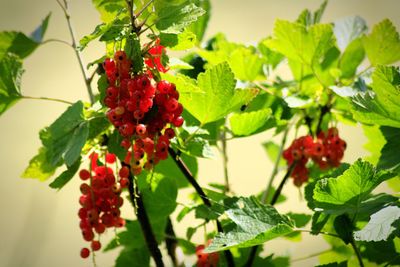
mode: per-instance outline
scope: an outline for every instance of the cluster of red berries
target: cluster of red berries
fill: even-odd
[[[204,253],[205,246],[203,245],[199,245],[196,247],[197,265],[195,266],[200,267],[216,267],[218,263],[219,259],[219,254],[215,252],[213,253]],[[210,240],[209,244],[211,242]]]
[[[125,162],[132,166],[134,174],[139,174],[143,168],[150,169],[162,159],[166,159],[168,155],[169,140],[175,136],[174,130],[168,126],[172,125],[178,127],[182,126],[184,120],[181,115],[183,111],[182,105],[178,102],[179,94],[174,84],[164,80],[156,82],[147,74],[133,75],[130,70],[131,62],[124,51],[117,51],[114,55],[114,59],[106,59],[103,65],[106,73],[109,85],[106,91],[106,96],[103,103],[109,108],[107,116],[110,121],[124,138],[120,145],[129,151]]]
[[[106,165],[99,166],[97,153],[91,154],[91,163],[90,170],[84,169],[80,170],[79,175],[82,180],[90,182],[88,183],[82,183],[80,187],[81,194],[79,201],[81,207],[78,213],[80,220],[80,227],[84,241],[91,242],[91,247],[92,251],[98,251],[101,247],[101,243],[95,239],[95,233],[100,234],[104,233],[106,228],[115,227],[123,227],[126,221],[120,217],[120,208],[123,203],[123,199],[120,195],[121,189],[128,186],[129,182],[128,176],[129,171],[125,174],[117,181],[112,169],[106,164],[114,164],[116,160],[116,156],[110,153],[106,154],[105,161]],[[90,250],[86,248],[81,249],[81,258],[87,258],[90,254]],[[121,169],[120,174],[125,171]]]
[[[306,165],[309,159],[311,159],[322,169],[326,169],[332,167],[338,167],[346,149],[346,142],[339,137],[337,128],[328,128],[327,133],[320,131],[315,141],[311,135],[302,136],[298,138],[283,152],[283,156],[289,165],[295,163],[291,176],[294,180],[295,186],[300,186],[308,180],[309,173]]]

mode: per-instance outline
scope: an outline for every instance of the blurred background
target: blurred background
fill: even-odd
[[[25,266],[36,267],[56,266],[60,267],[83,266],[92,266],[91,260],[82,260],[79,256],[80,248],[85,245],[79,230],[77,217],[79,190],[79,179],[75,179],[59,192],[49,188],[48,182],[42,183],[35,180],[19,178],[21,174],[40,145],[38,131],[49,124],[66,109],[64,104],[45,101],[29,100],[21,100],[0,118],[0,165],[2,185],[0,187],[0,209],[2,213],[0,221],[0,266],[15,267]],[[246,0],[212,0],[212,15],[206,35],[206,39],[219,32],[224,32],[229,40],[240,42],[258,41],[272,33],[274,20],[278,18],[294,20],[304,8],[317,9],[322,1],[312,0]],[[55,97],[73,102],[83,98],[87,100],[86,89],[73,50],[65,45],[58,43],[48,43],[39,48],[24,63],[25,72],[22,82],[23,95]],[[252,137],[228,141],[230,177],[233,190],[236,194],[247,195],[259,193],[265,185],[273,167],[260,144],[271,139],[272,133],[268,132]],[[16,30],[30,33],[48,13],[52,12],[46,38],[58,38],[70,42],[70,38],[64,17],[55,0],[30,1],[26,0],[0,0],[0,30]],[[328,4],[322,22],[330,22],[346,16],[359,15],[365,19],[369,27],[388,17],[400,30],[400,0],[375,1],[371,0],[335,0]],[[266,244],[264,253],[280,255],[292,255],[292,260],[325,250],[329,247],[321,238],[303,234],[303,243],[294,243],[279,239]],[[72,18],[78,38],[91,32],[100,21],[97,11],[92,7],[90,0],[70,0]],[[367,154],[362,147],[366,141],[359,127],[341,125],[341,134],[348,144],[345,161],[350,162]],[[199,182],[203,185],[213,181],[223,183],[222,164],[218,156],[212,160],[200,160]],[[307,211],[306,204],[290,180],[283,193],[289,197],[288,201],[277,206],[279,211]],[[103,46],[94,42],[83,54],[86,63],[103,55]],[[106,253],[98,253],[97,262],[99,267],[112,266],[119,251]],[[291,266],[312,266],[318,263],[318,257],[306,260],[293,262]],[[184,238],[186,227],[194,223],[189,218],[181,225],[176,225],[177,234]],[[185,203],[191,190],[180,191],[179,201]],[[123,213],[128,217],[132,217],[132,209],[126,204]],[[192,239],[202,244],[204,238],[201,233]],[[111,238],[114,234],[109,231],[104,240]],[[383,187],[379,189],[385,191],[390,189]]]

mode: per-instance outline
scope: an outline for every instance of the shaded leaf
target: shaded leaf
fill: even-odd
[[[38,154],[31,159],[28,166],[21,175],[21,177],[26,178],[32,178],[37,179],[41,181],[45,181],[46,180],[54,174],[57,167],[52,165],[47,161],[46,154],[46,149],[45,147],[41,147]]]
[[[354,232],[354,236],[355,240],[360,241],[368,241],[368,242],[372,241],[376,242],[379,241],[386,240],[396,228],[392,224],[400,218],[400,208],[396,206],[390,206],[385,208],[384,208],[377,212],[371,215],[370,219],[367,225],[364,226],[361,230]]]
[[[271,117],[272,113],[272,110],[268,108],[256,111],[241,113],[236,113],[232,115],[229,119],[230,123],[230,127],[233,133],[238,136],[247,136],[252,134],[256,132],[266,124]]]
[[[21,77],[23,73],[22,65],[22,61],[14,54],[9,53],[3,56],[0,60],[0,116],[9,108],[17,102],[21,97],[20,85],[21,81]]]
[[[93,5],[94,5],[100,14],[101,18],[102,21],[106,23],[113,21],[118,13],[120,12],[120,10],[126,7],[126,1],[124,0],[92,0]]]
[[[236,227],[229,231],[217,234],[210,245],[205,250],[207,253],[229,249],[235,247],[247,247],[262,244],[267,241],[292,232],[293,224],[287,217],[278,213],[275,208],[269,205],[263,205],[254,197],[246,198],[243,197],[239,198],[233,198],[225,201],[224,204],[229,207],[224,212],[231,221],[236,224]]]
[[[49,184],[50,187],[54,189],[60,189],[70,181],[77,172],[81,164],[81,160],[77,160],[72,166],[67,168],[67,170],[66,170],[57,177],[53,182]]]
[[[400,148],[400,128],[395,128],[382,126],[380,129],[386,141],[386,143],[380,152],[381,154],[378,161],[377,168],[386,169],[390,169],[400,175],[400,160],[397,152]]]

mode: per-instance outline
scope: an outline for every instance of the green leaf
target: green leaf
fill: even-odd
[[[230,127],[233,133],[238,136],[247,136],[252,134],[256,132],[265,125],[272,116],[272,110],[268,108],[262,109],[257,111],[240,113],[235,113],[229,118],[230,122]]]
[[[348,265],[347,266],[347,261],[342,261],[344,262],[336,262],[320,265],[314,266],[317,267],[347,267]]]
[[[179,5],[167,5],[163,6],[159,9],[156,10],[158,17],[156,24],[158,30],[164,33],[170,33],[177,34],[181,32],[189,25],[194,22],[200,17],[205,14],[205,11],[201,8],[192,3],[185,3],[185,2]]]
[[[229,207],[225,210],[225,214],[237,226],[233,229],[224,233],[220,233],[216,235],[212,242],[205,251],[207,253],[229,249],[235,247],[248,247],[262,244],[267,241],[292,232],[293,224],[287,217],[278,213],[275,208],[269,205],[263,205],[254,197],[246,198],[243,197],[239,198],[234,198],[226,200],[224,204]]]
[[[40,45],[43,40],[44,35],[47,29],[48,24],[51,14],[48,14],[42,22],[40,26],[38,26],[30,36],[26,36],[24,33],[13,31],[9,32],[5,31],[0,33],[0,60],[8,53],[12,53],[18,56],[22,59],[28,56]]]
[[[400,149],[400,128],[384,127],[383,125],[380,129],[386,141],[386,143],[383,147],[381,151],[381,155],[377,164],[377,168],[384,169],[390,169],[400,175],[400,160],[396,152]]]
[[[338,48],[343,52],[345,51],[349,44],[363,35],[367,31],[367,27],[366,23],[364,19],[358,16],[353,16],[349,17],[343,18],[334,22],[334,28],[333,30],[336,37]]]
[[[241,47],[233,51],[230,55],[228,61],[231,68],[237,79],[244,81],[254,81],[257,77],[262,71],[263,62],[262,58],[258,55],[254,53],[253,49]]]
[[[333,225],[336,232],[345,244],[349,244],[353,239],[353,233],[354,227],[348,215],[347,214],[343,214],[339,216],[337,216],[334,220],[334,221]]]
[[[106,23],[113,21],[122,8],[126,8],[126,1],[124,0],[92,0],[93,5],[94,5],[100,14],[101,16],[101,20]]]
[[[159,220],[160,218],[164,218],[170,215],[175,209],[177,205],[176,203],[177,193],[177,187],[174,179],[167,177],[161,175],[157,173],[149,173],[147,177],[147,182],[145,181],[139,182],[139,187],[142,194],[143,200],[148,216],[153,220]]]
[[[384,146],[386,142],[385,138],[380,129],[379,125],[367,126],[369,125],[363,125],[362,128],[363,126],[364,135],[368,138],[368,142],[363,145],[363,148],[370,152],[370,156],[364,158],[373,164],[376,165],[378,162],[381,156],[381,151]]]
[[[54,189],[59,189],[59,190],[70,181],[77,172],[81,164],[81,160],[77,160],[72,166],[67,168],[67,170],[66,170],[57,177],[53,182],[49,184],[50,187]]]
[[[368,260],[368,261],[380,264],[385,263],[389,264],[380,266],[400,266],[400,260],[399,253],[396,249],[395,244],[393,240],[387,240],[389,241],[369,242],[363,242],[362,247],[361,254],[363,258]]]
[[[360,241],[365,241],[369,242],[373,241],[375,242],[384,240],[386,241],[391,234],[396,228],[392,224],[400,218],[400,208],[396,206],[391,206],[384,208],[377,212],[371,215],[370,219],[367,225],[364,226],[361,230],[354,232],[354,236],[355,240]]]
[[[198,18],[195,22],[190,25],[187,29],[192,32],[196,35],[197,42],[200,43],[202,40],[204,36],[205,32],[207,28],[208,22],[210,18],[211,4],[209,0],[192,0],[193,3],[197,6],[201,8],[205,11],[205,14]]]
[[[174,179],[179,189],[188,186],[188,182],[186,178],[171,157],[169,157],[165,160],[163,160],[158,163],[155,168],[155,172],[159,173],[167,177]],[[196,177],[198,169],[197,159],[193,157],[189,156],[183,153],[180,157],[189,169],[194,176],[195,177]]]
[[[81,51],[86,48],[89,43],[94,40],[100,37],[100,41],[114,41],[121,33],[124,27],[124,21],[120,19],[120,15],[118,12],[117,16],[114,20],[109,23],[104,23],[97,25],[92,33],[83,37],[80,39],[78,49]]]
[[[179,34],[173,34],[161,33],[160,36],[160,44],[164,46],[169,47],[169,49],[178,51],[180,50],[184,50],[192,48],[196,43],[197,42],[196,35],[190,31],[186,30]]]
[[[136,220],[132,221],[130,220],[126,220],[125,231],[124,231],[117,233],[116,237],[113,239],[105,246],[104,251],[105,252],[109,251],[118,247],[121,246],[132,249],[138,249],[145,246],[146,245],[144,237],[139,222]]]
[[[381,64],[391,64],[397,62],[400,58],[400,42],[399,33],[397,32],[395,27],[389,19],[386,19],[374,26],[374,27],[370,35],[364,36],[362,40],[367,56],[371,63],[371,64],[375,66]]]
[[[294,221],[296,227],[298,228],[305,227],[308,223],[311,220],[312,216],[308,214],[298,213],[296,213],[290,212],[286,214],[290,219]]]
[[[248,103],[258,92],[258,90],[254,89],[243,90],[234,88],[236,83],[232,72],[227,63],[223,63],[212,67],[205,72],[198,75],[197,86],[193,81],[186,77],[185,82],[191,87],[198,88],[202,91],[195,89],[193,93],[185,93],[181,95],[180,100],[185,107],[202,125],[210,122],[216,121],[224,117],[231,112],[240,108],[244,104]]]
[[[40,136],[42,143],[46,148],[46,157],[49,163],[54,166],[58,165],[60,162],[64,161],[70,167],[80,157],[80,153],[89,135],[89,125],[87,121],[85,121],[83,114],[83,102],[78,101],[67,109],[59,118],[48,127],[45,128],[40,131]]]
[[[275,23],[274,34],[275,38],[269,41],[269,47],[279,52],[289,58],[307,65],[312,66],[318,63],[319,59],[335,44],[335,39],[333,33],[331,24],[319,24],[311,26],[308,28],[302,24],[281,20],[277,20]]]
[[[356,73],[358,66],[361,64],[365,57],[365,51],[361,41],[361,39],[356,39],[350,43],[345,49],[341,57],[339,62],[339,66],[338,66],[341,72],[341,78],[349,78],[353,77]]]
[[[385,171],[378,171],[368,162],[357,160],[354,164],[341,175],[336,178],[326,178],[318,181],[314,189],[314,194],[313,196],[316,209],[328,214],[334,214],[355,213],[362,212],[368,209],[368,202],[369,194],[382,182],[393,177],[393,174]]]
[[[21,81],[21,77],[23,72],[22,66],[22,62],[15,54],[7,53],[0,61],[0,116],[9,108],[17,102],[21,97],[20,85]]]
[[[271,141],[267,141],[262,144],[270,160],[274,163],[276,160],[279,154],[280,148],[280,146],[275,143]],[[286,164],[285,160],[281,157],[278,165],[279,167],[283,167],[287,165]]]
[[[280,62],[284,59],[284,56],[282,54],[275,51],[269,48],[269,44],[268,43],[271,38],[266,38],[259,43],[257,47],[259,51],[263,57],[267,64],[271,65],[273,70],[274,69],[275,69]]]
[[[47,152],[45,147],[41,147],[39,150],[38,154],[31,159],[28,166],[25,170],[21,175],[22,178],[32,178],[37,179],[41,181],[45,181],[46,180],[54,174],[57,167],[52,165],[47,161],[46,154]]]
[[[366,93],[357,95],[353,99],[353,107],[352,112],[355,119],[364,123],[375,124],[400,128],[400,110],[397,105],[400,101],[400,73],[398,67],[392,67],[378,66],[375,70],[372,76],[373,81],[371,85],[373,93],[367,91]]]
[[[128,266],[133,267],[138,267],[149,266],[150,264],[150,255],[148,250],[146,247],[142,247],[138,249],[127,248],[123,249],[116,260],[115,267],[124,267]]]
[[[132,69],[134,73],[137,73],[142,71],[144,66],[142,53],[141,50],[140,40],[136,34],[132,33],[127,38],[125,46],[125,50],[127,54],[127,56],[132,62]]]

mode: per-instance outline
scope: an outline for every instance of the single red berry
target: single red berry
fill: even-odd
[[[97,251],[101,249],[101,243],[99,241],[95,240],[94,239],[91,243],[91,247],[93,251]]]
[[[136,132],[138,135],[142,135],[145,134],[146,130],[146,126],[143,124],[138,124],[136,127]]]
[[[82,248],[80,254],[81,257],[84,258],[88,258],[90,254],[90,250],[87,248]]]
[[[116,159],[116,155],[111,153],[107,153],[106,156],[105,160],[106,160],[107,163],[111,164],[115,163]]]
[[[80,169],[79,175],[82,180],[86,180],[90,178],[90,172],[88,170],[84,169],[82,169],[81,171]]]

